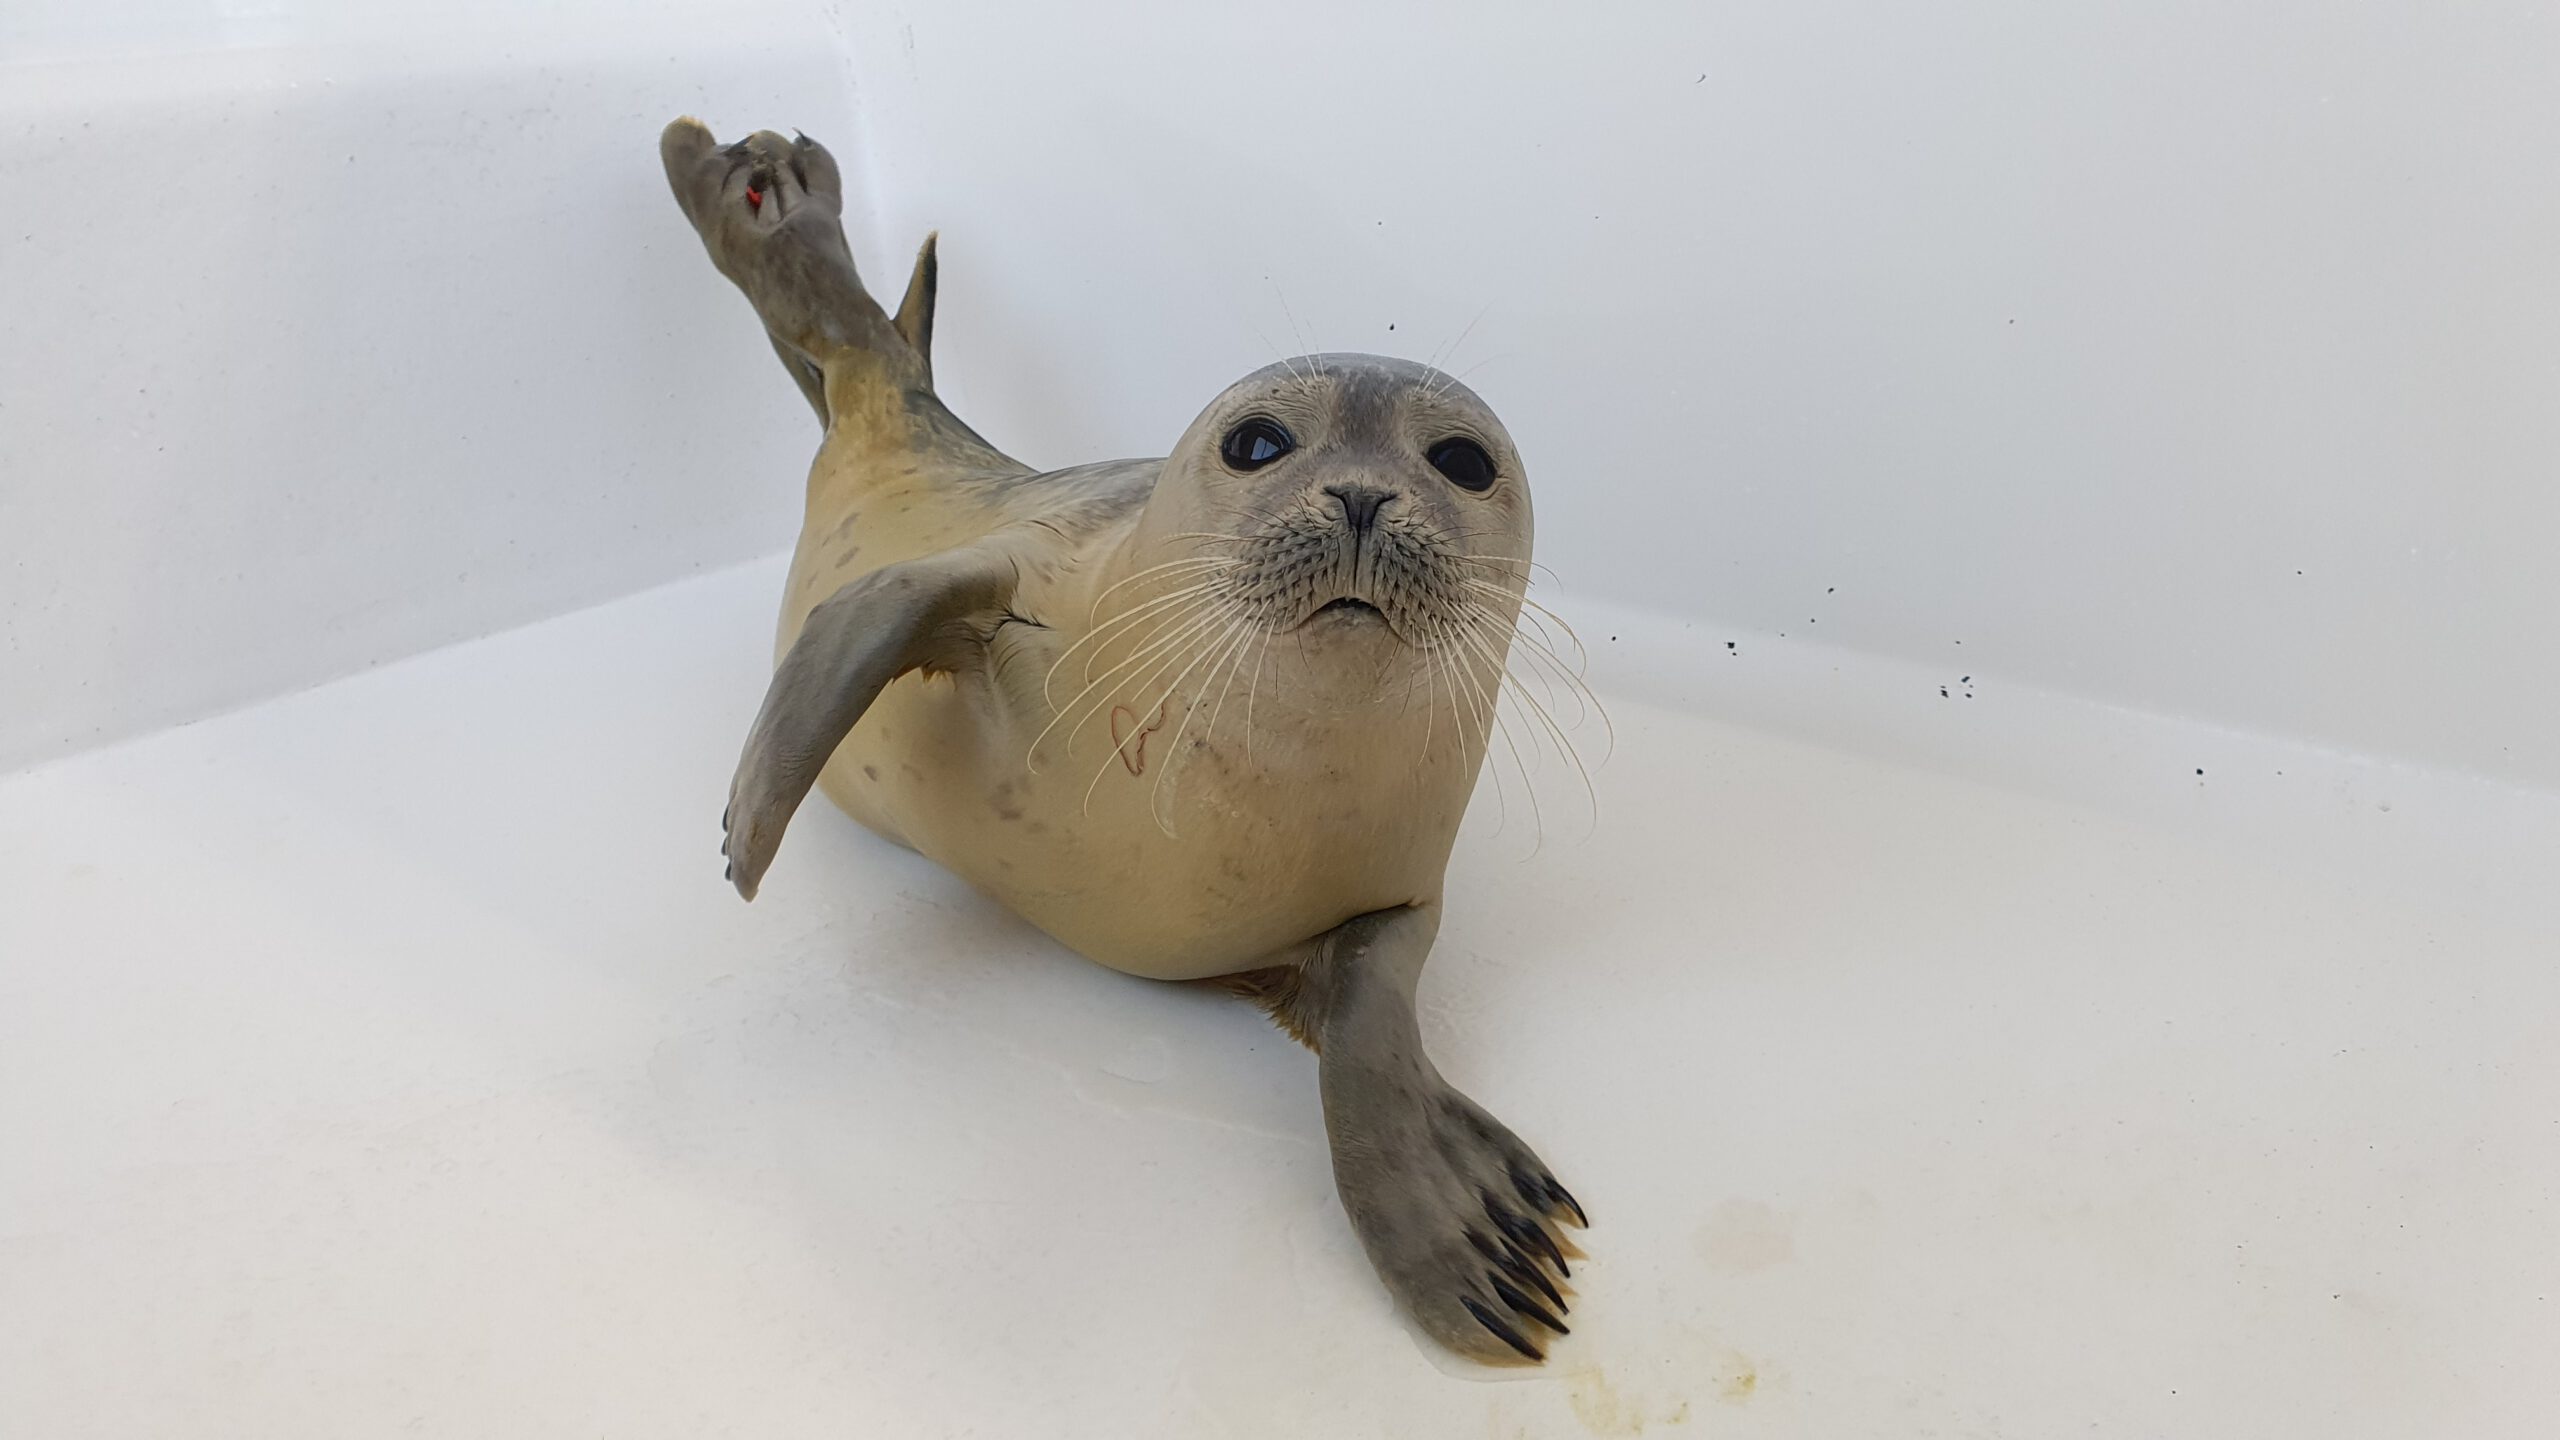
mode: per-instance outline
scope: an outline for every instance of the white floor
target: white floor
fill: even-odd
[[[2551,798],[2145,719],[1774,642],[1616,616],[1585,624],[1618,730],[1591,839],[1575,786],[1549,774],[1547,843],[1482,806],[1425,995],[1443,1068],[1544,1151],[1593,1212],[1572,1337],[1543,1372],[1497,1383],[1450,1374],[1392,1319],[1332,1200],[1309,1059],[1236,1003],[1118,977],[1073,959],[929,866],[813,808],[752,908],[720,883],[715,819],[741,730],[760,692],[774,569],[728,572],[0,782],[0,1433],[11,1437],[692,1436],[2549,1436],[2560,1417],[2560,827]]]

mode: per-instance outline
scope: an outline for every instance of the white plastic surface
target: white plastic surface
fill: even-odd
[[[2560,1427],[2560,668],[2550,665],[2560,333],[2560,30],[2548,6],[1637,6],[1295,7],[757,4],[31,0],[0,21],[0,771],[0,864],[0,1437],[1665,1436],[2533,1437]],[[814,427],[662,192],[653,135],[683,109],[720,129],[801,125],[845,158],[856,250],[885,287],[927,227],[944,230],[937,376],[963,415],[1034,463],[1156,451],[1226,379],[1302,347],[1442,354],[1503,412],[1538,475],[1541,543],[1618,722],[1595,830],[1551,764],[1543,848],[1489,788],[1461,848],[1425,1023],[1445,1069],[1547,1154],[1597,1219],[1570,1339],[1543,1373],[1498,1384],[1449,1376],[1392,1318],[1332,1199],[1310,1061],[1242,1005],[1085,966],[926,865],[813,806],[753,908],[720,885],[714,820],[764,670],[778,567],[721,568],[785,544]],[[376,672],[107,749],[91,747],[373,666]]]
[[[818,8],[788,4],[510,5],[87,4],[84,0],[14,0],[0,29],[0,547],[0,770],[165,725],[786,546],[813,422],[666,196],[653,145],[657,127],[683,109],[793,117],[815,132],[849,126],[842,48]]]
[[[936,369],[975,425],[1049,463],[1161,450],[1223,378],[1306,348],[1441,354],[1502,413],[1539,482],[1539,554],[1569,582],[1633,604],[2011,677],[2113,702],[2560,787],[2560,665],[2542,663],[2559,609],[2560,188],[2543,179],[2560,137],[2560,8],[2538,1],[2103,6],[1984,0],[1949,3],[1293,4],[1281,9],[1154,0],[1116,7],[1103,45],[1083,7],[945,0],[846,8],[879,210],[865,253],[893,263],[928,225],[943,229],[944,328]]]
[[[33,1436],[1168,1436],[1988,1435],[2542,1437],[2560,1411],[2560,1039],[2552,808],[2166,725],[2060,728],[2071,704],[1982,684],[1970,702],[1795,644],[1689,666],[1635,619],[1598,665],[1676,680],[1715,710],[1775,713],[1806,694],[1915,738],[1893,760],[1833,750],[1620,697],[1596,840],[1475,820],[1425,993],[1427,1031],[1446,1070],[1543,1149],[1592,1210],[1572,1339],[1531,1379],[1453,1379],[1394,1320],[1333,1199],[1310,1060],[1239,1002],[1117,976],[1067,956],[933,867],[813,807],[752,908],[719,882],[715,823],[737,737],[754,705],[777,568],[712,576],[0,784],[0,1432]],[[2030,788],[1922,752],[1931,709],[2013,737]]]

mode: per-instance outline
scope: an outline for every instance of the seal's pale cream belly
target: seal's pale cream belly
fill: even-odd
[[[1402,783],[1381,784],[1371,766],[1343,764],[1340,752],[1257,733],[1250,762],[1232,712],[1205,742],[1206,710],[1174,753],[1181,699],[1167,707],[1177,722],[1142,733],[1124,721],[1115,746],[1107,713],[1083,729],[1072,748],[1045,743],[1036,774],[1023,763],[1029,745],[972,678],[908,676],[886,690],[829,763],[820,783],[833,801],[870,827],[943,864],[1079,953],[1118,970],[1159,979],[1195,979],[1265,965],[1274,953],[1361,914],[1415,903],[1437,895],[1457,817],[1433,796],[1465,793],[1423,765],[1401,764]]]

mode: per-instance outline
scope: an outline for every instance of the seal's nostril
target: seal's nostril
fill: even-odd
[[[1373,526],[1377,513],[1393,496],[1390,492],[1363,485],[1325,486],[1325,493],[1335,497],[1341,506],[1349,526],[1355,533],[1365,533]]]

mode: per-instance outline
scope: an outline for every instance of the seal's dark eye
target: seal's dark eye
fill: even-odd
[[[1493,462],[1481,445],[1464,438],[1445,439],[1430,449],[1426,457],[1431,465],[1453,483],[1467,491],[1481,493],[1492,488],[1496,473]]]
[[[1257,416],[1245,419],[1228,432],[1221,444],[1221,455],[1229,467],[1242,473],[1256,470],[1277,460],[1295,448],[1295,442],[1288,432],[1277,423],[1267,418]]]

